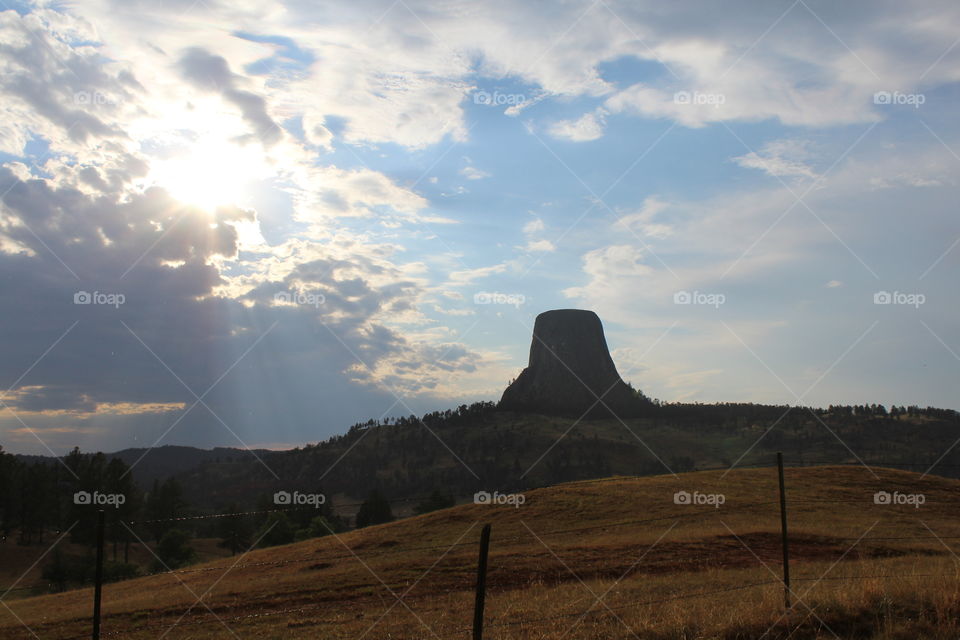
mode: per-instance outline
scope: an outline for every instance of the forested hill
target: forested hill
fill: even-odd
[[[960,477],[960,450],[954,449],[943,455],[960,436],[960,414],[952,410],[913,407],[851,406],[812,409],[750,404],[659,404],[651,417],[625,420],[608,419],[590,421],[497,411],[493,403],[479,403],[452,410],[382,422],[371,421],[351,427],[346,434],[304,448],[267,454],[263,461],[208,462],[178,476],[182,482],[195,488],[195,499],[210,507],[243,501],[256,494],[269,494],[278,489],[321,490],[329,494],[361,499],[376,487],[394,499],[423,495],[439,489],[457,496],[468,496],[481,489],[507,491],[612,475],[649,475],[731,465],[768,464],[779,450],[793,463],[858,462],[856,458],[923,471],[940,458],[935,473]]]
[[[134,478],[140,486],[146,488],[151,486],[155,480],[162,480],[185,472],[206,463],[230,462],[256,459],[254,454],[261,456],[267,454],[268,450],[251,450],[221,447],[217,447],[209,450],[186,446],[165,445],[152,448],[130,448],[107,454],[108,459],[116,458],[133,467]],[[52,462],[52,458],[48,456],[24,455],[15,456],[27,464],[38,462]]]
[[[176,477],[188,490],[192,508],[199,511],[222,509],[231,504],[253,507],[258,499],[279,490],[320,491],[344,501],[361,500],[377,487],[393,500],[425,495],[437,489],[461,498],[481,489],[507,491],[612,475],[650,475],[732,465],[768,464],[777,450],[793,463],[823,463],[866,462],[924,472],[939,459],[932,472],[960,478],[960,447],[950,448],[960,436],[960,414],[950,409],[870,406],[833,406],[823,409],[738,403],[718,404],[656,404],[648,418],[584,420],[498,411],[493,403],[485,402],[424,415],[355,424],[345,433],[320,443],[287,451],[247,451],[232,449],[199,450],[186,447],[158,447],[133,468],[140,489],[149,490],[155,478]],[[132,465],[144,450],[128,450],[109,455]]]

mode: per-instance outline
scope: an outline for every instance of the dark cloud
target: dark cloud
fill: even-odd
[[[232,73],[227,62],[223,57],[212,54],[202,48],[192,47],[187,50],[180,59],[178,65],[184,79],[195,87],[205,91],[218,93],[227,101],[239,108],[243,118],[253,130],[253,136],[259,139],[264,145],[269,146],[279,141],[282,136],[282,130],[267,113],[266,102],[261,96],[238,88],[240,77]]]
[[[59,40],[47,33],[28,26],[26,18],[21,18],[13,12],[4,12],[0,17],[0,24],[23,36],[20,42],[0,42],[0,59],[4,64],[4,72],[0,77],[0,88],[4,95],[18,101],[33,114],[41,117],[62,130],[70,140],[81,143],[93,139],[126,137],[122,129],[111,122],[120,105],[130,100],[143,88],[129,70],[108,71],[101,58],[89,48],[81,50],[66,46]]]
[[[385,268],[360,255],[351,259],[324,257],[295,266],[284,280],[262,284],[241,300],[212,295],[225,281],[216,261],[238,255],[237,234],[231,222],[253,219],[253,212],[221,207],[214,215],[180,204],[158,187],[125,199],[88,195],[69,187],[55,188],[42,179],[20,180],[8,168],[0,168],[0,237],[29,251],[0,254],[0,331],[0,388],[14,387],[4,401],[17,411],[61,410],[83,412],[103,403],[190,404],[217,382],[205,400],[214,413],[201,406],[189,413],[165,441],[197,444],[238,444],[220,420],[249,442],[318,440],[356,421],[389,409],[395,397],[375,385],[368,369],[396,359],[412,362],[436,359],[439,368],[469,370],[472,354],[456,349],[445,355],[408,342],[398,333],[372,320],[379,312],[409,306],[419,290],[403,279],[376,286],[371,278],[386,279]],[[97,447],[151,444],[181,413],[114,416],[98,426]],[[317,292],[323,295],[323,303],[276,305],[274,296],[281,291]],[[88,304],[76,304],[75,295],[100,296]],[[37,424],[53,426],[49,418],[40,417]],[[72,422],[90,424],[81,415]]]

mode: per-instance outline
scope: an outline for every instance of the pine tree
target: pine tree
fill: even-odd
[[[356,524],[357,528],[389,522],[395,519],[388,501],[379,490],[374,489],[368,498],[362,505],[356,517]]]

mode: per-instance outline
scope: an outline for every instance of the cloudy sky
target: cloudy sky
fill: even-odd
[[[169,444],[276,447],[322,440],[359,420],[416,413],[498,396],[525,363],[534,317],[548,308],[578,307],[598,312],[622,376],[662,400],[914,404],[957,408],[960,343],[957,297],[960,153],[960,5],[950,0],[851,2],[821,0],[663,3],[654,1],[510,2],[383,0],[272,3],[242,0],[109,0],[6,2],[0,17],[0,375],[0,444],[9,451],[42,453]]]

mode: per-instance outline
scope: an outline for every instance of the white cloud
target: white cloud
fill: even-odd
[[[766,143],[760,152],[751,151],[744,155],[733,158],[736,163],[743,167],[761,170],[772,176],[781,177],[797,177],[816,178],[816,174],[812,167],[804,162],[812,156],[808,142],[798,139],[782,139]]]
[[[552,252],[556,250],[555,246],[551,241],[544,239],[539,240],[530,240],[524,248],[529,252]]]
[[[449,283],[453,286],[461,286],[471,284],[477,280],[485,278],[491,275],[504,272],[508,266],[504,264],[491,265],[491,266],[469,269],[460,270],[451,272],[449,276]]]
[[[322,120],[318,121],[314,120],[314,114],[306,114],[303,120],[303,128],[306,139],[309,143],[322,148],[328,151],[332,151],[333,135]]]
[[[546,227],[541,217],[536,217],[524,225],[522,229],[523,234],[527,237],[527,242],[523,247],[516,247],[528,253],[546,253],[556,251],[556,246],[549,240],[535,237],[544,231]]]
[[[590,279],[587,285],[580,287],[571,287],[562,291],[568,298],[580,298],[585,300],[596,301],[609,295],[618,295],[616,292],[632,286],[640,286],[644,279],[653,274],[654,270],[647,264],[642,250],[634,246],[621,244],[617,244],[588,251],[582,258],[583,271]]]
[[[603,108],[593,112],[587,113],[575,120],[561,120],[551,125],[548,130],[553,137],[576,142],[583,142],[597,140],[603,136],[605,123],[605,117],[608,113]]]
[[[31,140],[50,145],[33,166],[9,162],[10,176],[24,182],[4,198],[8,205],[42,201],[52,192],[62,201],[48,215],[61,228],[54,234],[39,217],[37,232],[67,262],[101,273],[118,265],[96,260],[141,248],[166,229],[143,291],[160,284],[189,294],[188,318],[224,320],[223,334],[209,332],[210,341],[253,330],[264,314],[282,312],[266,304],[276,286],[314,287],[332,300],[329,315],[357,346],[379,356],[375,378],[414,390],[422,369],[422,388],[451,392],[477,362],[499,363],[431,326],[406,341],[395,324],[430,325],[422,307],[455,318],[465,310],[442,310],[443,287],[460,287],[504,273],[513,263],[454,271],[446,282],[431,282],[433,267],[452,256],[413,255],[414,263],[398,264],[417,223],[454,223],[412,186],[413,176],[395,177],[362,165],[365,158],[404,158],[426,170],[432,158],[472,135],[465,119],[477,106],[468,99],[476,84],[515,83],[530,98],[506,114],[524,114],[524,123],[495,117],[570,141],[600,140],[605,129],[637,118],[666,118],[693,128],[728,120],[819,127],[886,120],[895,126],[898,110],[871,103],[875,90],[930,91],[922,116],[955,149],[954,131],[937,126],[935,91],[960,79],[956,36],[960,6],[938,0],[922,4],[924,20],[914,19],[919,2],[886,3],[866,10],[852,5],[794,5],[779,24],[757,41],[786,8],[770,3],[666,5],[649,2],[570,3],[549,12],[529,3],[407,3],[337,4],[199,3],[186,13],[177,4],[90,0],[20,14],[0,12],[0,149],[19,156]],[[724,312],[758,315],[753,325],[736,324],[748,339],[764,340],[775,330],[791,346],[790,324],[819,318],[805,314],[834,282],[854,292],[860,256],[884,278],[915,277],[952,243],[957,161],[919,126],[905,149],[868,147],[881,125],[804,200],[820,218],[798,205],[784,189],[704,184],[709,196],[685,201],[668,187],[651,196],[646,184],[617,209],[623,226],[589,228],[568,243],[578,248],[583,280],[563,293],[640,333],[670,324],[670,293],[678,288],[726,288],[732,300],[764,300],[763,309],[729,306]],[[167,214],[178,205],[148,186],[157,165],[207,135],[232,150],[260,154],[255,178],[271,187],[258,212],[242,210],[208,230],[204,217],[190,215],[179,232]],[[826,152],[791,136],[733,158],[737,165],[785,178],[816,178],[853,138]],[[703,390],[727,364],[697,360],[715,346],[741,348],[723,329],[685,319],[688,343],[673,369],[665,358],[656,366],[685,385]],[[37,262],[65,273],[6,210],[0,220],[0,257],[14,265]],[[523,223],[517,252],[555,252],[542,218]],[[642,63],[653,71],[642,83],[615,84],[599,71],[613,60]],[[470,180],[504,172],[485,154],[482,171],[469,162],[461,174]],[[559,103],[576,106],[581,117],[555,121]],[[924,282],[950,272],[955,251]],[[243,34],[285,35],[285,45]],[[437,346],[454,346],[451,358],[441,357]],[[566,196],[549,194],[560,212]],[[303,142],[276,125],[303,132]],[[809,13],[815,9],[834,34]]]
[[[661,7],[645,2],[612,2],[602,6],[575,3],[545,14],[536,5],[443,5],[412,1],[401,7],[382,0],[367,8],[369,15],[341,7],[285,6],[238,2],[227,15],[216,6],[198,6],[187,13],[161,4],[124,11],[108,0],[90,0],[69,10],[79,16],[68,28],[97,35],[110,49],[109,59],[126,61],[130,69],[150,80],[149,92],[157,105],[177,96],[170,84],[170,58],[199,43],[224,58],[235,71],[278,56],[276,45],[233,36],[238,31],[288,36],[300,51],[297,64],[281,75],[242,78],[251,97],[263,97],[266,109],[276,120],[301,115],[311,144],[328,147],[327,118],[343,119],[342,140],[354,144],[394,143],[416,150],[445,140],[466,141],[465,104],[477,76],[490,80],[514,76],[531,86],[524,110],[544,99],[603,98],[605,105],[574,120],[553,123],[550,132],[564,139],[582,141],[600,138],[608,112],[670,118],[690,127],[725,120],[777,119],[786,124],[807,126],[869,122],[886,116],[872,101],[874,91],[911,88],[922,75],[924,87],[960,80],[960,71],[950,55],[933,65],[952,44],[960,15],[948,2],[924,6],[928,20],[913,20],[914,3],[906,2],[863,11],[794,5],[771,31],[758,39],[784,12],[773,4],[758,10],[747,0],[722,9],[710,4]],[[633,58],[665,67],[655,81],[619,88],[602,78],[598,68],[610,60]],[[684,90],[694,96],[722,96],[723,102],[678,104],[673,97]],[[814,9],[830,29],[809,14]],[[799,30],[803,38],[783,37]]]
[[[644,201],[640,209],[620,216],[618,224],[628,229],[634,233],[639,233],[648,238],[664,238],[674,233],[671,225],[656,219],[668,208],[668,204],[655,196],[649,196]]]
[[[632,241],[615,222],[606,233],[596,229],[591,237],[602,246],[582,255],[582,281],[562,292],[579,306],[593,309],[609,324],[608,339],[612,347],[628,346],[642,352],[664,334],[660,344],[641,361],[643,372],[634,380],[640,388],[658,397],[718,401],[743,398],[757,401],[790,402],[795,400],[740,342],[740,338],[797,393],[807,388],[878,318],[877,333],[862,341],[849,361],[888,362],[892,368],[870,366],[852,375],[834,371],[835,380],[815,389],[805,401],[824,405],[851,397],[872,399],[877,388],[911,387],[898,398],[924,392],[931,380],[913,385],[892,372],[897,358],[928,347],[924,329],[913,316],[879,315],[871,299],[876,290],[915,290],[952,299],[951,268],[957,255],[948,251],[957,233],[949,221],[957,189],[949,181],[956,159],[932,136],[887,149],[880,139],[867,139],[821,180],[821,188],[804,195],[805,208],[779,183],[758,189],[726,190],[700,201],[671,200],[668,208],[658,199],[644,204],[645,215],[670,216],[673,235]],[[944,184],[920,190],[891,180],[889,190],[863,189],[869,177],[893,178],[908,172]],[[679,291],[723,294],[727,301],[719,307],[675,304],[672,296]],[[852,140],[840,139],[811,159],[812,166],[831,162]],[[928,310],[945,331],[955,331],[955,323],[937,311]],[[933,352],[929,357],[945,366],[955,366],[948,354],[941,362]],[[723,371],[699,379],[698,373]]]
[[[545,228],[544,221],[540,218],[534,218],[534,219],[525,224],[522,230],[524,234],[528,235],[537,233],[542,232]]]
[[[459,171],[459,174],[470,180],[477,180],[490,177],[492,174],[476,168],[472,166],[466,166]]]

